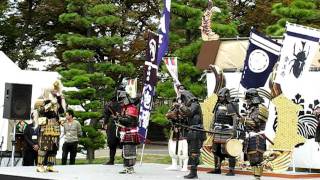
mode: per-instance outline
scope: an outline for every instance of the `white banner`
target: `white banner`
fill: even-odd
[[[283,46],[281,50],[280,56],[280,60],[277,69],[277,73],[276,77],[275,82],[280,84],[284,86],[288,83],[294,83],[297,85],[302,81],[298,81],[307,73],[315,55],[319,48],[320,30],[294,24],[288,23],[286,25],[286,32],[284,36]]]
[[[214,73],[207,73],[206,75],[207,81],[206,79],[207,85],[207,97],[210,97],[214,92],[214,91],[216,84],[216,77]]]
[[[128,93],[131,98],[136,98],[137,94],[137,78],[133,79],[129,79],[127,80],[127,84],[125,89],[127,93]]]
[[[177,57],[164,57],[163,59],[170,74],[173,79],[174,86],[176,93],[177,91],[176,87],[180,84],[180,82],[178,78],[178,72]]]

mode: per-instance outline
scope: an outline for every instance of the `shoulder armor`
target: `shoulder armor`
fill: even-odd
[[[269,113],[268,109],[265,105],[261,104],[257,107],[259,108],[259,113],[258,117],[260,120],[267,121],[268,119]]]

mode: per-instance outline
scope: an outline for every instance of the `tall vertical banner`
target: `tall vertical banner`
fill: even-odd
[[[263,87],[267,80],[269,75],[272,71],[275,64],[278,60],[281,48],[281,44],[278,43],[258,32],[253,29],[251,29],[249,41],[249,45],[247,51],[241,81],[241,85],[245,88],[254,88]]]
[[[305,74],[309,71],[309,68],[316,53],[319,49],[320,30],[291,23],[286,23],[286,32],[284,36],[283,46],[281,52],[279,64],[277,68],[277,72],[276,76],[275,81],[279,84],[294,82],[298,85],[297,80],[302,79]]]
[[[165,55],[168,49],[169,41],[169,34],[170,18],[171,0],[163,0],[164,4],[164,7],[160,21],[159,32],[159,51],[157,57],[157,62],[158,66],[160,64],[162,59]]]
[[[146,137],[147,128],[149,124],[150,114],[152,107],[152,102],[154,94],[154,90],[157,80],[157,75],[158,67],[157,62],[158,46],[159,36],[151,32],[149,32],[148,37],[148,46],[146,54],[146,59],[144,67],[144,85],[142,93],[142,96],[140,104],[139,121],[139,130],[140,138],[143,143]]]
[[[178,64],[177,57],[165,57],[163,58],[166,66],[170,74],[173,79],[173,82],[176,93],[178,92],[177,89],[177,85],[181,84],[180,83],[179,79],[178,78],[178,67],[177,62]]]

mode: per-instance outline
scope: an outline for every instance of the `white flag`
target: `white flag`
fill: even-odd
[[[170,74],[173,79],[175,91],[177,92],[176,86],[180,84],[180,82],[178,78],[178,70],[177,61],[177,57],[166,57],[165,56],[164,61],[168,70]]]
[[[295,81],[295,82],[303,77],[305,73],[309,71],[309,68],[316,53],[319,49],[320,30],[299,25],[288,23],[286,25],[286,32],[284,36],[283,44],[280,55],[280,60],[277,69],[277,73],[276,77],[275,82],[281,84]]]
[[[133,79],[131,79],[127,80],[127,84],[125,89],[127,93],[128,93],[131,98],[135,98],[137,95],[137,78]]]
[[[214,73],[208,73],[206,74],[207,82],[207,97],[210,97],[214,92],[216,85],[216,77]]]

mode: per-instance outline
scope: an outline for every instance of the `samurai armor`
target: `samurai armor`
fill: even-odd
[[[55,119],[49,119],[48,118],[47,123],[48,124],[40,126],[40,136],[39,141],[40,149],[44,151],[56,151],[58,150],[59,142],[60,130],[60,126],[57,120]]]
[[[129,144],[125,144],[124,146],[123,144],[123,157],[126,159],[135,159],[137,155],[137,150],[136,145]]]
[[[255,136],[253,136],[246,139],[245,144],[245,152],[248,154],[252,154],[257,152],[264,153],[266,150],[266,141],[264,137],[257,135]]]
[[[213,138],[214,143],[226,143],[226,141],[234,136],[234,130],[231,128],[227,128],[215,127],[214,130],[215,134],[214,132],[214,140]]]
[[[120,142],[123,143],[139,144],[140,142],[139,134],[138,133],[138,129],[137,127],[133,128],[129,127],[121,127],[120,130]]]

